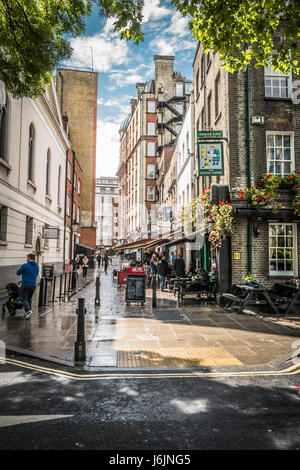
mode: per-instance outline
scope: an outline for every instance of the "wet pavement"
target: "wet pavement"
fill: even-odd
[[[39,310],[35,301],[33,314],[29,321],[24,320],[23,311],[19,310],[14,316],[5,315],[0,321],[0,338],[6,345],[67,362],[72,366],[74,362],[74,347],[77,331],[77,319],[76,310],[79,297],[84,297],[87,311],[85,318],[86,362],[84,367],[93,370],[104,367],[115,368],[163,368],[244,366],[259,366],[279,360],[288,354],[292,355],[295,343],[300,337],[300,317],[294,314],[279,319],[260,311],[250,309],[240,315],[233,312],[229,313],[214,304],[192,299],[186,300],[184,305],[177,305],[177,299],[169,292],[157,292],[157,308],[152,310],[151,299],[152,291],[147,289],[146,302],[144,306],[134,304],[126,305],[125,298],[125,288],[118,285],[110,269],[106,275],[102,269],[88,272],[90,277],[94,276],[93,282],[84,287],[66,303],[58,301]],[[95,307],[95,279],[96,275],[101,275],[100,296],[100,307]]]

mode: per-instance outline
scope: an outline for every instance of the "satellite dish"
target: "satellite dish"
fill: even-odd
[[[6,102],[6,93],[5,84],[4,82],[0,80],[0,106],[5,106]]]

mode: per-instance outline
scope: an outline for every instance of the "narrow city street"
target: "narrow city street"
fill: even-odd
[[[57,365],[55,375],[34,370],[37,365],[49,368],[49,364],[31,361],[33,370],[8,363],[0,365],[1,388],[0,413],[0,449],[15,450],[19,449],[96,450],[132,450],[131,455],[138,450],[178,450],[185,451],[211,449],[227,450],[232,449],[249,450],[253,449],[293,450],[300,449],[300,414],[299,373],[292,375],[264,376],[258,377],[249,373],[245,376],[217,376],[213,378],[197,376],[189,376],[179,373],[170,377],[168,373],[160,376],[126,374],[115,376],[109,373],[90,380],[86,379],[78,380],[64,375],[63,369]],[[25,358],[16,358],[23,363]]]
[[[73,365],[73,350],[76,327],[76,300],[50,308],[41,314],[36,312],[27,323],[22,315],[1,320],[1,339],[27,348],[36,353],[37,358],[9,353],[0,366],[0,449],[6,449],[165,450],[226,449],[300,449],[300,419],[299,409],[300,365],[295,357],[292,361],[293,345],[299,336],[296,320],[282,324],[267,317],[258,318],[253,314],[226,313],[213,304],[202,304],[192,299],[178,309],[176,301],[169,292],[157,292],[158,302],[157,309],[151,309],[151,289],[147,290],[146,306],[126,305],[124,287],[118,287],[110,269],[106,275],[102,269],[94,271],[94,276],[101,275],[100,308],[94,308],[95,284],[91,283],[76,296],[84,295],[87,309],[86,322],[87,358],[85,365],[72,367],[39,359],[39,352]]]
[[[142,306],[136,303],[127,304],[125,300],[125,286],[119,286],[111,268],[105,273],[102,267],[89,272],[89,283],[67,302],[56,302],[41,309],[37,308],[29,321],[24,321],[22,309],[13,316],[7,314],[0,321],[0,338],[10,350],[28,352],[41,358],[63,361],[67,364],[74,365],[74,346],[77,335],[77,319],[78,297],[84,297],[86,310],[85,324],[86,360],[84,366],[86,370],[94,370],[104,368],[153,368],[234,367],[238,369],[242,367],[260,367],[281,362],[283,357],[292,355],[296,341],[300,339],[300,322],[295,313],[277,318],[268,313],[249,308],[242,314],[237,314],[234,310],[230,313],[215,304],[204,299],[187,298],[183,304],[178,304],[177,299],[172,292],[157,290],[157,308],[152,308],[152,289],[146,289],[146,303]],[[95,307],[96,279],[100,276],[100,306]]]

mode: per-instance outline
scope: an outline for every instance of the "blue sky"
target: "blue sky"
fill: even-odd
[[[97,138],[97,176],[114,176],[118,167],[119,155],[119,136],[118,132],[120,124],[130,112],[130,99],[136,97],[136,83],[147,81],[155,77],[153,55],[175,55],[174,69],[180,71],[188,78],[192,79],[192,64],[196,48],[196,43],[188,27],[188,19],[182,17],[172,5],[169,0],[145,0],[143,27],[145,41],[136,46],[133,42],[119,39],[119,33],[113,33],[113,19],[107,19],[99,16],[96,7],[92,15],[86,22],[86,31],[84,36],[77,38],[71,39],[73,54],[67,65],[91,70],[92,64],[92,47],[93,53],[93,70],[99,73]]]

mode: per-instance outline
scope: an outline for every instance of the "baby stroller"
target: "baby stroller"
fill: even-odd
[[[9,297],[7,301],[3,306],[3,312],[4,314],[5,307],[5,305],[10,315],[14,315],[15,314],[17,309],[23,309],[23,305],[19,296],[19,288],[20,282],[19,284],[13,283],[9,283],[6,287]]]

